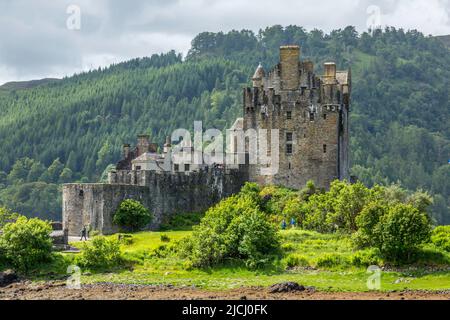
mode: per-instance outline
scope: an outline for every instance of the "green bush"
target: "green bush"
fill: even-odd
[[[103,236],[99,236],[94,238],[90,243],[84,243],[81,254],[78,256],[76,261],[79,266],[88,268],[97,269],[103,269],[112,268],[120,265],[121,261],[121,255],[120,244],[118,240],[112,238],[108,238]]]
[[[377,202],[370,202],[361,212],[356,219],[356,223],[358,231],[353,234],[352,237],[353,242],[360,248],[376,246],[380,242],[379,235],[376,231],[377,231],[376,227],[380,221],[381,217],[387,213],[388,207]]]
[[[16,268],[21,271],[27,271],[37,264],[50,261],[52,254],[52,241],[50,237],[52,229],[49,223],[35,218],[31,219],[21,216],[14,222],[6,224],[3,228],[3,233],[0,237],[0,247],[6,259]]]
[[[450,226],[437,226],[432,232],[431,239],[432,243],[436,245],[438,247],[448,252],[450,252]]]
[[[130,234],[117,234],[117,238],[118,242],[122,245],[127,245],[125,246],[132,245],[134,241],[134,240],[132,235]]]
[[[228,259],[241,259],[245,261],[248,267],[255,268],[269,261],[272,255],[279,252],[280,244],[275,227],[269,223],[266,217],[260,210],[253,197],[247,193],[244,195],[237,195],[223,200],[218,204],[208,210],[200,225],[195,228],[189,244],[184,245],[184,256],[188,256],[192,261],[193,266],[202,267],[216,265],[224,262]]]
[[[113,223],[120,227],[132,232],[138,231],[146,226],[151,223],[153,217],[149,210],[137,201],[131,199],[127,199],[122,202],[119,206],[114,215],[113,219]]]
[[[320,268],[330,268],[339,266],[346,262],[345,261],[345,260],[341,255],[333,253],[325,253],[316,258],[315,265]]]
[[[384,256],[396,262],[409,261],[412,253],[416,250],[418,246],[430,240],[431,226],[427,215],[411,205],[398,204],[388,210],[387,214],[383,215],[380,219],[379,223],[375,226],[374,230],[376,245]]]
[[[296,254],[291,254],[286,257],[283,260],[287,267],[291,268],[298,267],[306,267],[310,266],[310,263],[308,259],[304,256]]]
[[[171,238],[170,240],[170,237],[165,234],[161,234],[160,239],[162,242],[170,242]]]
[[[184,213],[172,215],[166,218],[160,227],[160,231],[176,231],[191,230],[194,225],[198,225],[205,213]]]
[[[364,250],[358,251],[349,257],[349,260],[350,264],[356,267],[367,267],[373,265],[381,266],[384,263],[380,257],[380,254],[378,249],[367,249],[369,250]]]

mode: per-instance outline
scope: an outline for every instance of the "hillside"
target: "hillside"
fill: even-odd
[[[318,68],[327,60],[335,60],[341,69],[351,66],[353,79],[351,145],[353,171],[365,184],[401,182],[408,189],[424,188],[435,195],[434,216],[440,223],[450,223],[450,166],[446,163],[450,157],[450,101],[448,89],[450,85],[450,56],[447,49],[440,40],[416,32],[391,29],[358,35],[352,27],[326,34],[317,30],[307,32],[300,27],[273,26],[262,30],[256,35],[249,31],[233,31],[229,33],[201,33],[192,42],[192,47],[185,61],[174,52],[130,61],[64,79],[60,81],[26,89],[0,92],[0,189],[0,203],[27,214],[55,217],[59,215],[58,183],[73,181],[97,181],[108,164],[118,161],[122,142],[133,142],[136,134],[146,132],[151,134],[153,140],[162,144],[165,136],[177,128],[191,128],[194,120],[204,120],[204,127],[228,128],[241,111],[241,87],[247,84],[258,62],[268,69],[278,61],[278,46],[285,44],[299,44],[302,48],[302,57],[313,60]],[[25,156],[31,159],[16,162]]]
[[[15,90],[28,89],[43,85],[45,85],[60,81],[60,79],[50,78],[46,78],[44,79],[25,81],[9,82],[4,84],[0,86],[0,90]]]
[[[436,38],[444,43],[444,45],[448,47],[450,50],[450,35],[447,35],[443,36],[437,36]]]

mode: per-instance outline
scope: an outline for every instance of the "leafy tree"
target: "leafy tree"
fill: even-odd
[[[122,201],[115,213],[113,219],[113,223],[121,227],[132,231],[133,232],[143,228],[152,222],[153,217],[149,210],[137,201],[130,199]]]
[[[60,162],[59,158],[58,158],[53,161],[53,162],[48,168],[46,172],[41,176],[40,180],[44,181],[48,183],[57,183],[62,172],[64,168],[64,165]]]
[[[215,206],[209,209],[198,227],[195,228],[192,237],[184,250],[184,254],[190,258],[194,266],[203,267],[211,266],[223,263],[228,259],[241,259],[245,261],[248,267],[254,268],[270,260],[270,255],[276,254],[279,248],[279,241],[274,226],[270,224],[264,214],[262,213],[252,197],[244,193],[223,200]],[[255,185],[248,185],[245,190],[251,189]]]
[[[3,233],[0,237],[0,247],[4,252],[7,260],[11,262],[13,266],[22,271],[28,271],[37,264],[49,261],[51,257],[52,243],[50,236],[52,229],[49,223],[43,221],[36,218],[31,219],[21,216],[15,222],[6,224],[3,228]]]
[[[418,246],[430,240],[431,227],[427,215],[411,205],[399,204],[387,210],[389,211],[381,217],[379,222],[376,226],[374,232],[377,236],[375,238],[377,242],[376,245],[385,256],[396,261],[409,261],[412,253],[416,250]]]

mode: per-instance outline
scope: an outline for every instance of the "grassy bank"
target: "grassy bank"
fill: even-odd
[[[280,231],[284,255],[283,259],[277,261],[275,265],[262,270],[252,271],[232,261],[220,267],[200,270],[186,268],[186,261],[174,255],[162,253],[170,246],[175,246],[186,237],[190,235],[191,231],[145,232],[132,235],[132,243],[121,245],[123,256],[132,266],[110,272],[83,272],[82,283],[91,283],[106,282],[136,284],[171,284],[177,286],[193,286],[210,290],[227,289],[252,286],[266,286],[285,281],[295,281],[307,286],[314,286],[321,291],[368,291],[367,281],[371,274],[367,272],[367,265],[377,264],[385,267],[386,271],[381,272],[381,291],[412,289],[410,290],[441,290],[450,289],[450,270],[445,270],[450,263],[450,255],[430,245],[423,249],[416,264],[403,269],[390,267],[374,252],[367,250],[362,251],[354,248],[348,236],[332,234],[324,234],[300,230]],[[421,256],[428,261],[421,261]]]

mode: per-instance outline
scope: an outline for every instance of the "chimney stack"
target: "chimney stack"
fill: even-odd
[[[143,134],[138,136],[138,143],[137,145],[138,157],[141,155],[150,151],[150,136],[148,135]]]
[[[123,147],[123,157],[124,159],[128,159],[130,154],[130,144],[124,144]]]
[[[281,76],[281,90],[297,90],[299,87],[299,71],[300,51],[300,47],[296,45],[290,45],[286,46],[280,46],[280,54]]]
[[[324,69],[325,73],[324,78],[326,84],[335,84],[336,82],[336,64],[333,62],[328,62],[324,64]]]

